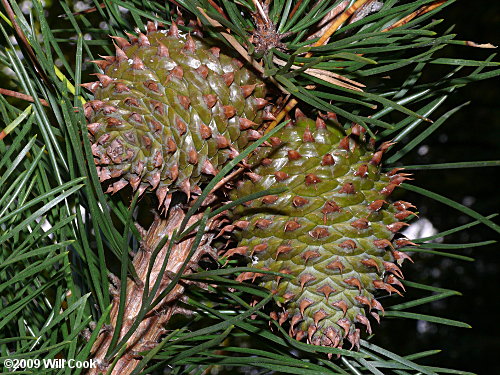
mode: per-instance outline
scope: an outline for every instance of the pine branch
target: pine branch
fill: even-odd
[[[104,330],[94,343],[91,352],[98,363],[98,368],[91,369],[87,374],[97,374],[101,371],[111,371],[115,374],[131,374],[140,360],[135,358],[138,354],[154,347],[165,332],[164,327],[174,313],[179,310],[178,302],[182,301],[185,284],[174,281],[181,275],[188,275],[204,255],[208,254],[214,257],[213,250],[210,246],[212,229],[217,227],[218,218],[213,218],[205,225],[206,220],[201,221],[201,233],[205,232],[201,238],[190,235],[182,241],[176,234],[185,217],[185,212],[179,205],[171,209],[167,219],[156,215],[153,223],[142,240],[141,245],[132,263],[138,278],[126,281],[126,291],[115,290],[110,314],[112,331]],[[188,225],[199,223],[203,215],[199,214],[189,217]],[[115,288],[121,287],[117,280]]]

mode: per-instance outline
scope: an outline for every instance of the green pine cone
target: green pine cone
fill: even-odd
[[[283,300],[282,311],[271,314],[281,324],[289,320],[289,334],[299,340],[306,336],[309,343],[342,348],[344,337],[349,340],[352,346],[359,346],[360,329],[355,327],[357,323],[365,326],[367,331],[371,332],[368,312],[378,320],[379,316],[375,310],[383,312],[382,305],[374,298],[377,289],[400,293],[402,272],[398,266],[408,256],[395,249],[412,243],[405,239],[394,239],[394,234],[407,224],[403,220],[414,214],[408,210],[413,205],[400,201],[390,204],[386,202],[393,189],[409,177],[395,170],[386,174],[381,173],[379,165],[383,153],[390,144],[386,143],[375,153],[359,139],[363,129],[357,124],[346,137],[342,129],[328,125],[320,117],[316,121],[300,116],[295,125],[284,127],[278,137],[271,139],[272,150],[263,148],[250,160],[250,164],[257,165],[249,175],[250,179],[240,182],[231,197],[236,199],[258,191],[278,187],[289,188],[286,192],[253,200],[235,210],[238,220],[233,225],[241,230],[237,232],[239,242],[238,247],[227,252],[228,256],[238,254],[252,257],[251,267],[292,275],[290,279],[257,273],[246,272],[237,277],[240,281],[259,277],[260,285],[272,291]]]
[[[200,193],[199,184],[209,179],[227,160],[236,156],[239,150],[252,140],[258,139],[261,135],[255,128],[270,114],[264,111],[267,102],[264,98],[266,86],[244,64],[203,39],[181,33],[174,23],[169,31],[159,30],[149,21],[147,35],[141,34],[137,37],[130,35],[130,41],[115,36],[116,56],[109,56],[96,63],[103,69],[105,74],[97,74],[99,81],[82,85],[94,93],[95,99],[85,104],[85,114],[89,121],[88,128],[93,143],[92,148],[101,181],[115,179],[107,191],[115,192],[129,184],[142,193],[145,189],[155,190],[161,205],[168,193],[179,189],[187,194]]]

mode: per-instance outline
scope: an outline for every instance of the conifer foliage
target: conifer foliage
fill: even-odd
[[[51,374],[406,374],[440,374],[465,372],[422,365],[420,359],[438,353],[427,348],[416,354],[398,353],[374,344],[372,337],[391,327],[391,318],[420,320],[463,328],[469,325],[447,317],[420,314],[415,308],[460,293],[405,279],[402,270],[425,253],[465,260],[453,250],[492,243],[436,244],[432,241],[480,224],[500,233],[493,219],[414,183],[410,170],[499,166],[499,161],[450,162],[442,165],[406,166],[404,158],[465,104],[450,108],[447,99],[477,82],[500,75],[500,66],[487,52],[494,45],[459,39],[438,13],[449,6],[460,6],[453,0],[115,0],[48,3],[36,0],[29,4],[2,0],[0,8],[0,60],[2,83],[0,89],[0,364],[11,358],[94,360],[92,369],[7,368]],[[409,193],[443,203],[471,217],[469,223],[429,237],[407,239],[402,232],[419,215],[417,202],[404,200]],[[446,46],[485,49],[484,61],[448,55]],[[406,340],[417,333],[402,332]]]

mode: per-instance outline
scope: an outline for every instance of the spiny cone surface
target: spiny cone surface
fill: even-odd
[[[95,99],[85,104],[85,114],[89,121],[88,128],[93,143],[92,148],[101,181],[116,179],[107,191],[116,192],[130,183],[134,190],[140,189],[141,193],[146,189],[155,190],[161,205],[169,191],[181,190],[187,194],[200,192],[199,184],[215,174],[221,165],[238,154],[237,150],[262,135],[255,129],[266,115],[262,110],[268,102],[264,99],[265,85],[243,63],[197,37],[180,33],[175,24],[168,30],[157,30],[154,24],[148,23],[148,33],[130,37],[130,41],[115,36],[116,56],[108,56],[96,63],[103,69],[105,74],[97,74],[99,81],[83,85],[94,93]]]
[[[292,279],[248,272],[240,274],[239,280],[253,280],[259,276],[260,284],[285,300],[283,311],[271,315],[281,324],[288,320],[290,335],[299,339],[306,337],[308,342],[317,345],[342,347],[345,337],[354,346],[359,346],[360,329],[355,327],[358,322],[371,332],[368,313],[379,319],[378,311],[383,312],[382,306],[375,298],[376,289],[380,289],[400,294],[402,273],[398,265],[409,256],[395,249],[412,243],[405,239],[394,240],[394,236],[406,223],[401,221],[415,214],[408,210],[413,205],[400,201],[391,204],[386,201],[393,189],[408,177],[396,170],[383,175],[379,166],[381,156],[389,144],[385,142],[377,152],[369,151],[354,133],[360,134],[361,127],[355,125],[350,136],[345,136],[342,130],[328,126],[320,118],[316,122],[302,116],[295,125],[283,128],[279,137],[271,139],[272,149],[261,149],[251,162],[257,166],[248,180],[240,182],[233,195],[234,199],[269,188],[286,187],[289,191],[253,200],[235,211],[240,220],[233,225],[240,229],[238,247],[227,252],[228,257],[237,254],[250,256],[253,261],[249,266],[290,275]]]

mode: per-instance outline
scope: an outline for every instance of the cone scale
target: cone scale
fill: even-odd
[[[236,210],[238,247],[227,252],[228,257],[236,254],[250,256],[250,267],[287,274],[290,278],[246,272],[239,275],[239,281],[258,280],[259,284],[273,292],[282,301],[281,308],[270,315],[282,325],[286,322],[291,336],[315,345],[342,347],[347,339],[352,347],[359,347],[360,327],[371,333],[370,315],[378,321],[384,308],[376,298],[380,291],[401,294],[402,286],[399,280],[403,275],[399,267],[407,255],[396,249],[412,243],[403,238],[395,239],[395,233],[408,224],[403,220],[414,215],[409,209],[414,206],[402,201],[389,203],[388,197],[396,186],[409,178],[396,170],[385,174],[380,172],[380,158],[390,144],[385,142],[377,151],[371,150],[360,138],[360,127],[354,126],[347,135],[328,121],[319,118],[315,121],[299,114],[295,124],[284,127],[276,138],[271,139],[272,148],[263,148],[248,161],[253,165],[252,177],[238,183],[232,197],[236,199],[268,188],[287,187],[287,191],[248,202]]]
[[[94,93],[94,100],[87,103],[84,108],[95,161],[101,182],[109,180],[108,192],[115,193],[129,184],[135,189],[155,191],[161,205],[167,206],[167,194],[176,191],[183,191],[188,195],[202,192],[199,185],[211,178],[226,161],[238,155],[238,151],[250,141],[257,139],[262,135],[256,129],[266,115],[265,85],[243,63],[202,39],[180,32],[175,24],[168,30],[160,30],[150,21],[147,34],[130,35],[130,41],[120,37],[113,37],[117,54],[95,62],[103,70],[103,74],[96,74],[98,81],[82,85]]]

